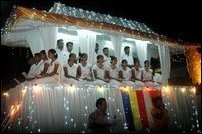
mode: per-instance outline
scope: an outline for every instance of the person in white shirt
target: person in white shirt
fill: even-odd
[[[58,55],[58,59],[56,59],[60,62],[61,66],[63,66],[67,64],[68,56],[69,56],[67,52],[67,51],[64,50],[64,43],[63,39],[59,39],[58,41],[57,39],[57,47],[56,51]]]
[[[104,49],[103,47],[103,52],[104,56],[103,54],[104,58],[104,64],[105,66],[109,66],[110,64],[109,50],[106,46]]]
[[[124,49],[124,54],[121,55],[120,61],[125,60],[123,59],[127,60],[128,66],[128,67],[132,68],[133,64],[134,64],[134,60],[132,55],[130,53],[130,47],[128,46],[127,45]]]
[[[91,81],[92,79],[91,69],[91,65],[87,63],[88,55],[86,53],[82,53],[80,59],[81,57],[80,61],[81,59],[81,63],[78,64],[78,77],[83,80]]]
[[[158,83],[154,82],[153,77],[153,71],[154,70],[150,69],[150,64],[149,60],[145,60],[147,61],[144,61],[144,66],[142,76],[142,80],[144,83],[146,87],[151,88],[159,89],[160,87],[159,88],[160,85]]]
[[[39,73],[41,62],[41,60],[40,53],[35,53],[34,58],[34,64],[32,64],[28,73],[27,76],[25,76],[28,81],[35,79],[36,77]]]
[[[42,61],[41,65],[40,63],[39,71],[39,75],[35,76],[38,78],[43,77],[46,73],[48,69],[50,62],[47,57],[46,52],[47,51],[43,50],[39,52],[41,53],[40,54]]]
[[[110,66],[107,67],[107,75],[109,80],[110,78],[110,83],[113,85],[120,85],[121,83],[119,82],[123,81],[119,78],[119,74],[120,68],[116,66],[117,62],[117,58],[113,56],[111,56],[111,62]]]
[[[93,61],[93,65],[97,63],[97,57],[99,54],[99,44],[97,42],[95,45],[95,51]]]
[[[105,65],[104,67],[103,61],[104,63],[104,57],[102,55],[98,55],[97,58],[97,64],[93,66],[93,74],[95,79],[94,84],[101,85],[108,83],[109,83],[109,79],[108,81],[106,71],[107,70]]]
[[[78,64],[75,64],[76,60],[76,55],[73,53],[72,52],[69,56],[68,62],[67,64],[64,68],[65,77],[64,82],[68,83],[69,84],[77,84],[79,80],[78,77]]]
[[[143,70],[144,69],[140,68],[140,63],[138,59],[136,61],[135,59],[134,67],[132,67],[132,76],[135,81],[135,85],[136,89],[139,89],[140,87],[144,87],[144,83],[142,81],[142,76]]]
[[[132,72],[130,68],[129,68],[127,64],[127,60],[123,59],[125,60],[122,60],[122,64],[120,68],[119,79],[121,79],[123,84],[127,86],[134,86],[134,79],[132,79]]]
[[[74,42],[68,42],[66,43],[67,53],[67,62],[69,58],[69,56],[72,52],[74,44],[72,43]],[[76,60],[75,63],[77,63],[77,62],[79,59],[80,58],[76,56]],[[65,63],[65,65],[66,65],[66,64]]]
[[[63,70],[62,66],[61,66],[59,61],[57,60],[57,56],[58,56],[56,52],[56,50],[52,49],[51,48],[48,52],[48,56],[50,60],[51,58],[51,61],[47,71],[45,75],[43,75],[43,78],[36,79],[32,81],[32,84],[37,84],[52,83],[56,83],[60,82],[59,83],[63,82],[64,71]]]

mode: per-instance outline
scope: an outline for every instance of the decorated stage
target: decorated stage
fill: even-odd
[[[92,85],[79,85],[57,84],[44,84],[42,85],[19,85],[15,88],[11,89],[6,93],[5,92],[3,98],[5,101],[7,111],[5,111],[6,117],[3,123],[8,132],[18,132],[29,133],[54,132],[65,133],[72,132],[85,133],[89,132],[88,127],[87,128],[89,114],[96,109],[95,103],[98,98],[102,97],[106,98],[108,106],[107,113],[111,121],[116,123],[111,128],[113,132],[120,132],[124,133],[129,132],[149,132],[153,121],[149,111],[152,107],[152,103],[151,98],[157,95],[162,96],[165,105],[170,117],[169,130],[170,132],[189,133],[191,132],[196,133],[201,133],[201,95],[197,96],[195,87],[189,86],[162,86],[161,90],[150,89],[145,87],[140,90],[137,90],[132,87],[128,86],[119,87],[110,85],[104,85],[100,86]]]

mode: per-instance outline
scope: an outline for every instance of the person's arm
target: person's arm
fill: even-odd
[[[97,76],[97,70],[93,69],[93,71],[95,79],[98,79],[106,82],[106,80],[101,78]]]
[[[64,69],[65,77],[70,78],[72,78],[76,80],[80,80],[78,78],[70,75],[68,75],[68,71],[67,67],[64,67]]]
[[[57,71],[59,66],[59,64],[54,64],[54,68],[53,72],[52,72],[48,74],[48,73],[44,75],[47,77],[49,77],[55,75],[55,74],[58,75]]]
[[[39,75],[43,76],[41,77],[45,76],[46,72],[47,72],[49,65],[47,62],[44,64],[44,69],[43,70]]]

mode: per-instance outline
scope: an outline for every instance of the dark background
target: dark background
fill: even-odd
[[[48,11],[52,7],[54,3],[59,1],[64,4],[75,7],[81,8],[86,10],[93,11],[106,14],[110,14],[110,15],[124,18],[134,20],[145,23],[146,25],[159,34],[164,35],[170,38],[177,40],[179,39],[188,42],[202,43],[202,38],[201,30],[202,30],[201,23],[202,25],[201,16],[201,8],[198,0],[193,0],[189,1],[185,0],[184,1],[174,0],[164,0],[160,1],[152,0],[121,0],[123,1],[117,0],[46,0],[48,1],[42,0],[17,0],[7,1],[1,0],[1,28],[5,22],[8,17],[13,5],[16,5],[31,8],[35,8],[39,10],[44,10]]]
[[[133,1],[133,0],[116,1],[112,0],[60,0],[60,2],[69,6],[80,8],[86,10],[93,11],[101,13],[133,20],[144,23],[155,32],[161,35],[164,35],[170,38],[177,40],[181,40],[185,42],[190,42],[197,43],[201,44],[202,40],[201,33],[201,14],[199,6],[200,6],[199,2],[193,0],[190,2],[184,1],[180,1],[176,2],[171,0],[167,1],[163,0],[164,1],[137,0]],[[29,68],[26,64],[26,57],[31,54],[29,48],[18,48],[6,47],[1,45],[1,61],[3,61],[3,64],[1,64],[1,89],[6,90],[17,83],[11,79],[14,77],[20,78],[19,74],[23,71],[27,71]],[[21,0],[5,1],[1,0],[1,28],[4,26],[6,21],[9,16],[12,9],[13,5],[21,6],[29,8],[35,8],[39,10],[44,10],[48,11],[53,6],[54,2],[58,2],[58,0],[47,0],[49,1],[41,0]],[[171,77],[170,83],[177,84],[187,84],[191,83],[189,76],[186,69],[186,60],[180,60],[179,62],[171,61],[171,67],[173,71]],[[175,56],[174,58],[185,59],[184,55],[179,56]]]

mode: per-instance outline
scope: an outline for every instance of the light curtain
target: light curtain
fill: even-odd
[[[170,118],[169,130],[170,128],[174,134],[178,132],[181,133],[200,133],[201,131],[201,95],[196,96],[196,89],[195,87],[187,86],[181,87],[183,86],[168,86],[163,88],[162,89],[162,93],[163,99],[165,106],[168,111]]]
[[[150,110],[152,106],[151,96],[161,95],[170,118],[169,131],[175,133],[177,132],[182,133],[199,133],[201,130],[201,96],[196,96],[196,88],[191,86],[163,86],[161,90],[155,90],[144,88],[141,90],[135,90],[132,88],[125,88],[121,89],[116,86],[99,86],[87,84],[88,85],[50,84],[44,84],[35,86],[29,85],[22,85],[9,90],[6,103],[8,112],[12,106],[20,104],[19,111],[15,112],[12,123],[10,131],[21,132],[88,132],[87,127],[88,115],[96,108],[95,103],[98,98],[102,97],[106,98],[108,107],[107,113],[111,119],[116,115],[118,120],[118,126],[114,127],[112,132],[124,132],[126,121],[128,105],[136,109],[138,110],[131,109],[133,114],[132,116],[134,120],[136,130],[140,132],[143,128],[148,123],[151,128],[153,120],[150,114]],[[125,98],[121,96],[123,92],[129,96],[128,104],[124,104]],[[147,121],[142,119],[143,115],[143,111],[147,117]]]
[[[87,85],[73,85],[71,86],[67,84],[42,84],[44,85],[30,86],[32,85],[24,86],[19,86],[10,90],[9,93],[11,97],[7,99],[7,108],[10,109],[12,104],[13,105],[21,103],[18,119],[16,117],[11,127],[11,131],[15,130],[15,132],[34,132],[32,133],[41,132],[70,132],[83,133],[89,131],[87,126],[88,122],[88,117],[90,113],[94,111],[96,107],[95,103],[98,98],[102,97],[106,99],[108,107],[106,111],[112,122],[115,115],[117,119],[116,125],[112,127],[112,132],[124,132],[124,124],[126,124],[124,109],[120,90],[118,88],[114,87]],[[24,98],[22,95],[23,90],[27,90],[24,93]],[[17,123],[20,122],[20,125]]]
[[[171,69],[170,65],[171,67],[170,62],[170,53],[169,48],[168,46],[158,45],[159,56],[160,58],[161,72],[162,78],[161,82],[164,83],[168,83],[168,79],[170,78],[170,69]]]
[[[122,37],[119,35],[115,35],[117,34],[113,35],[110,35],[111,40],[115,51],[115,57],[117,57],[117,63],[121,63],[120,58],[121,54],[122,42]]]
[[[44,26],[46,27],[40,27],[39,30],[39,34],[41,35],[40,37],[43,43],[43,49],[46,50],[47,53],[49,49],[54,49],[56,48],[57,36],[58,31],[58,27],[50,27]]]
[[[138,58],[140,62],[141,67],[144,67],[144,61],[147,60],[147,43],[149,42],[139,40],[135,40],[136,44]]]
[[[96,33],[88,30],[79,30],[78,33],[79,41],[79,45],[81,53],[86,53],[88,54],[88,58],[87,62],[92,65],[93,65],[93,62],[95,54],[95,49],[96,37]]]

